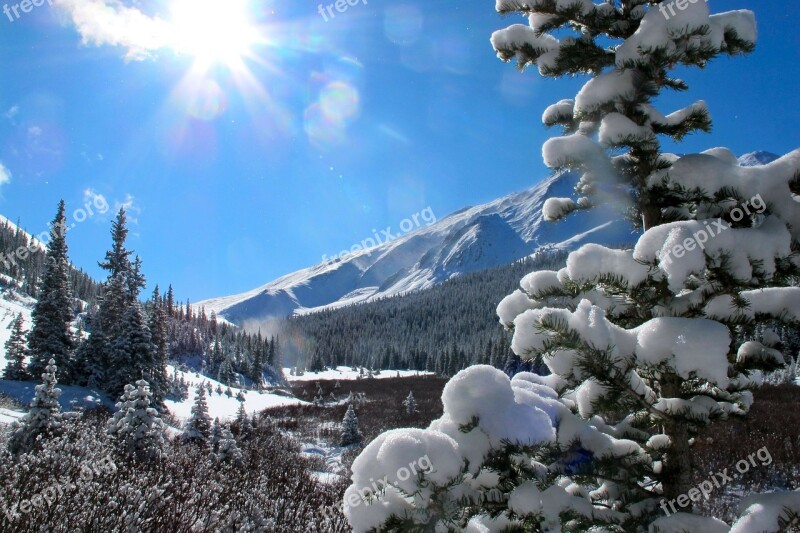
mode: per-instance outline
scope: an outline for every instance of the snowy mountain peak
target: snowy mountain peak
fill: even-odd
[[[576,214],[568,220],[557,224],[544,222],[541,206],[548,197],[572,195],[577,178],[569,173],[549,177],[530,189],[509,195],[482,205],[462,209],[427,227],[422,228],[372,249],[369,254],[361,252],[289,274],[247,293],[203,301],[195,305],[237,324],[327,308],[334,308],[427,288],[458,275],[510,263],[533,253],[542,246],[575,247],[589,240],[613,244],[630,242],[632,238],[630,225],[621,220],[618,211],[609,208]]]
[[[766,151],[755,151],[743,155],[737,159],[741,166],[753,166],[766,165],[780,158],[780,156]]]

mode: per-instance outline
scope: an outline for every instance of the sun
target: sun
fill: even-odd
[[[207,67],[215,65],[233,66],[241,61],[258,41],[258,33],[250,17],[246,0],[175,0],[171,6],[172,22],[174,26],[175,50],[180,53],[194,56],[197,62]]]

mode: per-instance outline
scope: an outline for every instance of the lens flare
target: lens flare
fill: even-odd
[[[207,79],[200,82],[189,90],[189,94],[186,95],[186,110],[187,114],[200,120],[207,121],[213,120],[225,112],[227,108],[227,99],[225,94],[216,81],[212,79]]]

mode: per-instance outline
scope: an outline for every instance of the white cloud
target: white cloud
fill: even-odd
[[[20,109],[18,105],[15,105],[8,109],[8,110],[4,115],[7,119],[13,123],[15,118],[18,114]]]
[[[126,59],[141,60],[151,57],[160,49],[168,47],[173,40],[174,29],[170,23],[156,16],[151,17],[134,7],[129,7],[116,0],[56,0],[56,4],[63,8],[80,34],[85,45],[103,45],[118,46],[127,49]]]
[[[4,166],[2,162],[0,162],[0,186],[10,183],[12,175],[10,171]]]
[[[101,216],[109,212],[110,206],[105,196],[91,188],[84,189],[83,201],[84,205],[92,205],[95,211],[100,214],[99,221],[105,218]]]
[[[118,212],[120,208],[124,208],[129,222],[133,224],[138,224],[138,215],[142,212],[141,208],[136,205],[134,197],[126,193],[124,201],[115,201],[115,207],[114,211]]]

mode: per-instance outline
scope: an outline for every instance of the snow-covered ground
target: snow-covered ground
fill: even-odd
[[[333,370],[329,369],[321,372],[307,372],[301,376],[291,376],[291,368],[285,368],[284,372],[285,378],[291,382],[298,381],[334,380],[349,381],[359,379],[359,371],[355,371],[350,367],[340,366]],[[426,375],[433,375],[430,372],[405,370],[383,370],[373,375],[375,379],[395,378],[399,377],[403,378]],[[366,378],[367,371],[365,369],[363,378]]]
[[[209,414],[212,418],[228,419],[236,417],[240,404],[236,397],[238,393],[242,392],[245,398],[244,406],[249,415],[268,408],[289,405],[305,404],[306,402],[287,395],[288,393],[277,393],[265,391],[261,392],[238,389],[231,386],[232,396],[228,397],[224,392],[228,387],[224,384],[199,374],[177,371],[178,375],[183,377],[186,382],[190,384],[188,399],[182,402],[176,402],[172,400],[166,400],[167,406],[172,414],[181,419],[187,419],[191,413],[191,408],[194,403],[197,386],[204,382],[210,383],[215,392],[207,396],[208,400]],[[174,367],[168,366],[169,376],[175,371]],[[223,394],[216,394],[217,385],[221,387]]]
[[[31,330],[31,313],[35,300],[13,289],[13,280],[5,277],[0,282],[0,374],[7,364],[4,346],[10,335],[9,326],[19,313],[23,314],[26,329]],[[85,408],[104,405],[113,410],[117,399],[93,389],[59,384],[62,394],[60,400],[63,409],[69,409],[74,405]],[[303,403],[286,392],[260,392],[242,390],[245,400],[245,408],[249,415],[270,407]],[[215,380],[195,374],[178,371],[178,375],[183,377],[190,386],[188,399],[179,403],[168,399],[166,403],[171,413],[181,420],[189,417],[196,393],[196,385],[202,382],[210,382],[215,392],[218,385],[225,391],[227,386]],[[232,397],[213,393],[208,397],[209,413],[213,418],[228,419],[235,417],[238,411],[240,403],[235,397],[241,390],[231,387]],[[0,392],[15,399],[23,405],[28,405],[34,397],[36,382],[21,382],[0,380]],[[8,424],[15,418],[22,416],[23,412],[3,408],[0,412],[0,424]],[[171,376],[176,369],[170,365],[167,370]]]
[[[25,414],[20,411],[7,409],[5,408],[0,408],[0,424],[8,425],[22,417]]]

